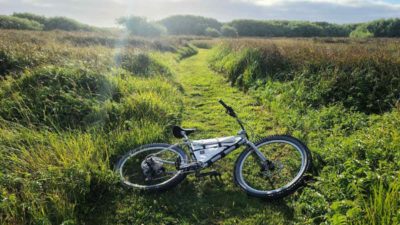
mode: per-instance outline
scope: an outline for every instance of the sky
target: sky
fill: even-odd
[[[271,19],[294,20],[323,21],[338,23],[353,23],[369,21],[382,18],[400,17],[400,0],[64,0],[60,1],[48,0],[0,0],[0,15],[8,15],[14,12],[29,12],[47,16],[64,16],[72,18],[88,24],[104,27],[116,26],[115,22],[117,18],[129,15],[143,16],[153,20],[161,19],[171,15],[182,14],[189,14],[198,15],[215,18],[223,22],[230,21],[234,19],[258,19],[267,20]]]

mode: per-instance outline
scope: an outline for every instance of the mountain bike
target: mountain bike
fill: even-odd
[[[175,125],[172,130],[174,137],[184,140],[176,144],[157,143],[144,145],[130,151],[121,157],[116,168],[123,184],[138,189],[153,191],[167,190],[177,185],[189,174],[194,174],[198,177],[207,176],[216,176],[220,175],[217,171],[201,172],[201,171],[240,147],[246,146],[237,159],[234,166],[234,179],[237,185],[251,196],[269,199],[281,198],[290,194],[300,187],[304,180],[304,176],[311,164],[311,155],[306,145],[294,137],[286,135],[274,135],[263,138],[253,143],[250,140],[243,123],[239,118],[232,107],[219,100],[229,116],[235,118],[241,129],[235,136],[197,140],[190,140],[188,136],[196,131],[193,129],[184,129]]]

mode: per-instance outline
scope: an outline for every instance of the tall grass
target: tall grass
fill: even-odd
[[[260,103],[273,114],[273,123],[283,128],[284,132],[289,133],[303,140],[313,152],[313,171],[314,179],[301,194],[295,205],[299,223],[314,224],[397,224],[399,212],[398,181],[400,153],[400,112],[395,105],[399,97],[399,88],[400,66],[398,40],[378,40],[358,41],[339,39],[322,40],[286,39],[254,40],[233,40],[216,47],[209,61],[211,68],[223,73],[229,81],[256,97]]]
[[[219,46],[215,51],[214,57],[210,61],[211,65],[215,70],[225,73],[233,85],[237,85],[245,90],[263,83],[268,80],[289,81],[296,86],[303,86],[308,90],[303,96],[299,96],[304,102],[315,107],[341,102],[344,106],[368,113],[380,113],[391,109],[400,96],[400,79],[400,67],[398,41],[381,39],[364,43],[358,42],[344,43],[331,41],[330,43],[301,39],[297,40],[283,39],[260,40],[248,39],[242,39],[238,41],[233,40]]]
[[[373,186],[373,190],[369,197],[364,197],[362,201],[362,209],[363,207],[365,212],[365,216],[361,221],[355,222],[358,224],[384,225],[396,224],[400,223],[400,200],[400,185],[399,178],[395,179],[397,180],[392,181],[389,185],[385,185],[382,180],[378,183]]]
[[[167,67],[153,56],[149,51],[164,51],[166,46],[173,46],[180,41],[166,39],[157,44],[153,41],[141,40],[137,45],[132,41],[122,51],[110,46],[110,42],[91,41],[96,35],[87,33],[81,36],[77,33],[49,32],[51,33],[6,31],[0,34],[0,57],[1,63],[0,98],[0,179],[0,224],[83,224],[96,205],[94,201],[100,201],[106,196],[118,193],[118,181],[113,172],[113,166],[119,155],[141,144],[159,141],[166,141],[170,136],[169,128],[180,120],[182,111],[181,92],[173,80],[173,74]],[[97,34],[99,38],[111,38],[106,34]],[[125,60],[116,61],[121,55],[128,56]],[[129,40],[136,40],[130,36]]]
[[[146,54],[152,51],[170,52],[185,51],[195,51],[194,48],[188,48],[187,45],[192,38],[184,37],[175,37],[152,39],[147,39],[131,36],[120,38],[120,33],[116,32],[65,32],[59,31],[43,32],[4,30],[0,33],[0,77],[12,74],[17,74],[23,70],[47,64],[56,65],[77,65],[96,70],[102,69],[105,70],[117,65],[115,59],[116,53],[121,52],[123,56],[127,54],[135,53],[134,55],[141,53]]]

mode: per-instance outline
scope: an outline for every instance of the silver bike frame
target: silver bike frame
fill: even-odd
[[[193,143],[186,134],[183,133],[183,143],[188,147],[191,154],[190,154],[194,162],[199,163],[203,169],[210,166],[215,162],[223,158],[230,153],[244,145],[246,145],[254,151],[261,161],[266,163],[267,159],[255,145],[254,143],[248,140],[247,132],[243,129],[238,132],[237,136],[233,136],[234,138],[238,138],[240,140],[233,145],[215,152],[215,153],[209,160],[205,161],[197,160],[194,153],[195,149]],[[221,137],[224,138],[230,138],[228,137]],[[201,140],[194,140],[197,141],[203,141]]]

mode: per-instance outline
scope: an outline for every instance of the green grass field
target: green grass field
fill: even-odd
[[[0,224],[396,224],[400,223],[400,112],[399,108],[400,50],[397,39],[381,39],[362,41],[347,39],[245,39],[197,40],[193,37],[146,39],[103,33],[90,33],[10,31],[0,33],[0,209]],[[312,178],[293,195],[277,201],[267,201],[249,197],[233,183],[233,166],[240,149],[212,167],[222,173],[222,181],[214,181],[209,178],[197,179],[191,176],[172,190],[160,193],[146,193],[128,189],[121,185],[113,169],[120,155],[139,145],[154,142],[177,142],[170,131],[173,124],[199,128],[192,138],[210,138],[235,134],[239,128],[218,103],[217,99],[225,99],[248,124],[254,139],[273,134],[290,134],[306,142],[313,154]]]

